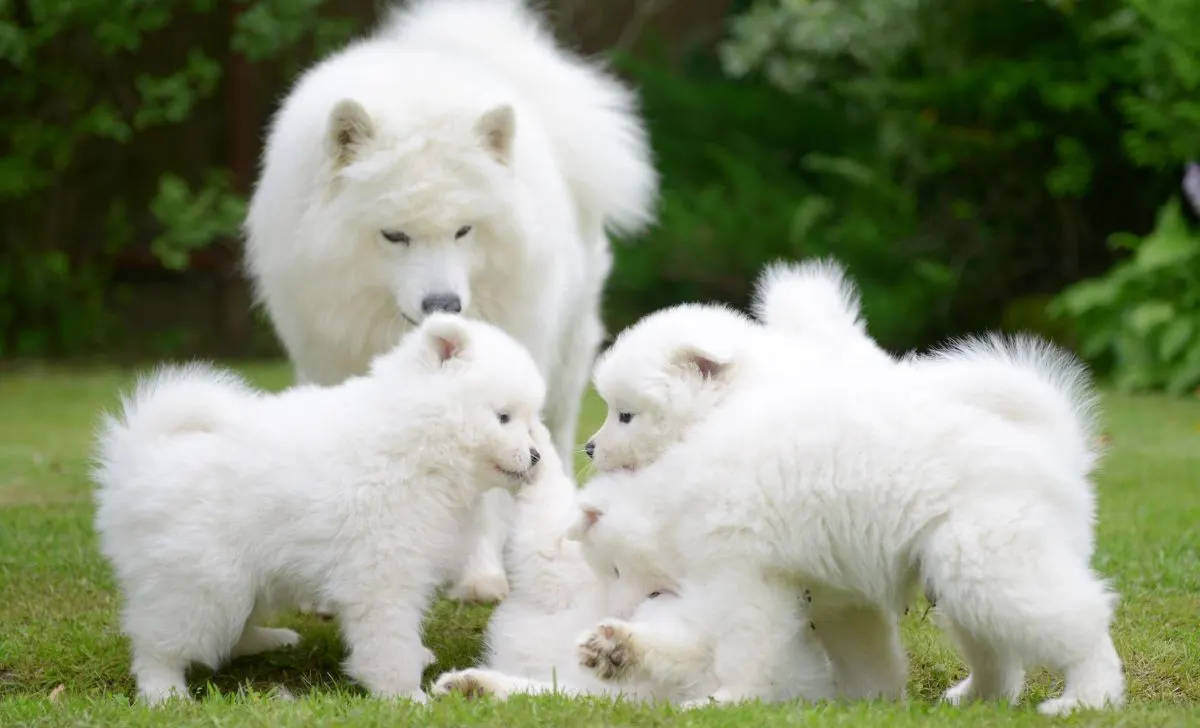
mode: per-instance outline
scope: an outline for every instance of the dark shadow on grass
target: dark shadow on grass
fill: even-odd
[[[365,693],[341,669],[346,653],[335,622],[304,615],[289,615],[272,621],[270,625],[291,628],[300,633],[302,642],[298,646],[237,659],[215,671],[199,666],[193,667],[188,676],[189,689],[194,697],[202,699],[211,689],[223,694],[251,691],[264,694],[282,689],[297,697],[313,692]],[[427,615],[424,628],[424,643],[437,655],[437,661],[425,670],[422,683],[426,687],[443,672],[475,665],[482,652],[482,637],[491,611],[490,607],[438,600]]]

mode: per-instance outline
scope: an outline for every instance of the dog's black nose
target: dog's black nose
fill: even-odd
[[[539,451],[535,448],[530,448],[531,467],[537,465],[541,457]]]
[[[451,293],[437,293],[427,295],[423,300],[421,305],[423,313],[428,314],[438,311],[452,313],[460,313],[462,309],[461,300],[458,295]]]
[[[588,441],[585,445],[585,452],[589,459],[594,459],[595,445],[593,441]]]

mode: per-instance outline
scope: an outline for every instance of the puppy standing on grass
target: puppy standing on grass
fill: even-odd
[[[814,608],[817,631],[835,663],[871,667],[868,684],[903,687],[904,664],[893,620],[920,586],[937,595],[939,618],[958,644],[972,675],[946,693],[946,700],[1019,698],[1027,667],[1046,663],[1067,675],[1064,694],[1038,707],[1045,714],[1122,704],[1124,687],[1121,663],[1108,632],[1115,597],[1090,568],[1094,512],[1091,395],[1082,366],[1067,354],[1034,339],[968,339],[945,353],[892,366],[869,352],[861,369],[839,360],[813,367],[775,348],[788,343],[745,328],[723,342],[709,328],[694,326],[696,307],[659,313],[619,339],[598,368],[597,385],[611,408],[604,427],[588,446],[596,461],[621,471],[592,480],[581,495],[583,538],[645,570],[668,573],[722,631],[712,656],[721,686],[711,697],[720,702],[772,696],[787,675],[784,649],[803,615],[799,585],[811,587],[815,602],[834,606],[825,616],[841,622],[833,643]]]
[[[107,418],[98,445],[96,529],[124,596],[122,627],[132,644],[132,668],[142,699],[155,704],[174,694],[186,696],[185,671],[193,661],[215,668],[227,659],[298,643],[296,632],[261,626],[273,609],[312,599],[333,606],[350,651],[344,669],[374,694],[424,700],[419,681],[429,656],[421,641],[421,619],[437,585],[455,566],[456,543],[464,522],[485,489],[500,487],[513,491],[527,481],[540,458],[533,437],[546,387],[527,350],[494,326],[438,313],[373,363],[368,374],[331,387],[300,386],[277,395],[255,392],[231,374],[199,366],[163,370],[140,384],[119,418]]]

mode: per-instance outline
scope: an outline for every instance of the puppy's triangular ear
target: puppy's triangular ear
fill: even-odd
[[[483,114],[477,121],[475,127],[486,149],[490,153],[501,163],[507,165],[511,156],[512,146],[515,135],[515,112],[510,105],[505,104],[496,107]]]
[[[687,345],[680,348],[675,354],[674,363],[678,366],[697,375],[705,381],[722,379],[732,361],[731,353],[697,345]]]
[[[574,541],[580,541],[595,524],[599,521],[603,514],[603,512],[594,506],[583,506],[577,520],[568,527],[565,533],[565,538]]]
[[[329,117],[327,137],[327,146],[337,168],[345,167],[355,159],[362,147],[375,136],[375,126],[365,108],[357,101],[350,99],[343,99],[334,106]]]
[[[468,328],[464,320],[460,317],[449,314],[435,314],[426,319],[422,327],[422,331],[439,365],[460,357],[469,345],[469,335]]]

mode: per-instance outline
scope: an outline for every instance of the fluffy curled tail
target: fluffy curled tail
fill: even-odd
[[[940,388],[949,388],[959,400],[991,412],[1012,422],[1038,428],[1057,450],[1070,458],[1081,474],[1088,474],[1094,469],[1101,456],[1098,440],[1097,398],[1086,366],[1070,352],[1033,335],[1007,336],[992,334],[985,336],[960,339],[935,352],[917,359],[924,366],[931,366]]]
[[[765,326],[833,346],[840,350],[860,353],[869,356],[890,358],[867,333],[857,289],[841,264],[832,259],[819,259],[796,263],[780,261],[766,267],[756,282],[753,303],[754,314]]]
[[[108,475],[120,470],[162,438],[189,432],[211,432],[237,420],[245,397],[254,395],[252,390],[237,376],[231,372],[216,369],[208,365],[195,363],[181,366],[165,366],[139,379],[132,393],[122,399],[121,413],[104,415],[97,438],[96,457],[96,480],[103,486],[113,480]]]

